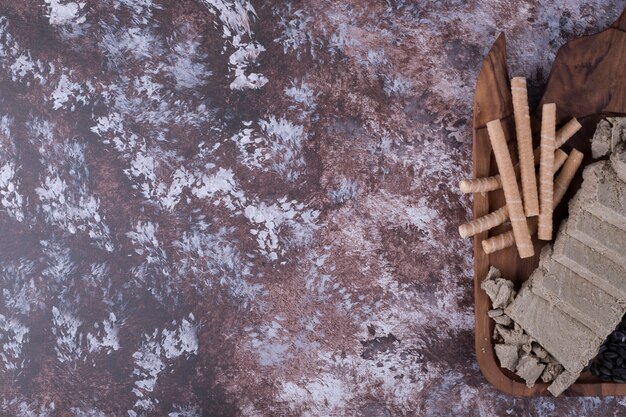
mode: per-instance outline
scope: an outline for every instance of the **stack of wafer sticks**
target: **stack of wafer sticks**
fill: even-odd
[[[500,120],[494,120],[487,123],[487,129],[500,175],[488,177],[462,180],[460,184],[461,191],[465,193],[487,192],[503,189],[506,205],[482,217],[473,220],[459,227],[459,232],[462,237],[470,237],[510,221],[512,230],[489,238],[482,241],[482,247],[487,254],[516,245],[520,257],[525,258],[534,256],[534,248],[531,238],[536,232],[540,240],[552,240],[553,211],[563,197],[583,159],[583,154],[574,148],[569,155],[559,148],[582,127],[574,117],[556,132],[556,105],[552,103],[542,105],[542,112],[540,146],[533,151],[526,81],[525,77],[516,77],[511,80],[511,87],[519,163],[513,166]],[[538,179],[535,167],[539,163]]]

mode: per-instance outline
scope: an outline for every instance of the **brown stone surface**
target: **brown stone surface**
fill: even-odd
[[[0,1],[0,338],[1,416],[358,416],[612,415],[624,412],[620,398],[513,399],[497,392],[481,376],[474,356],[471,242],[457,237],[457,226],[470,218],[470,197],[458,193],[457,182],[471,173],[471,119],[473,87],[482,58],[499,33],[506,32],[512,74],[528,77],[532,102],[536,102],[558,47],[569,39],[597,31],[614,21],[624,6],[622,1],[507,2],[497,1],[303,1],[193,0]]]

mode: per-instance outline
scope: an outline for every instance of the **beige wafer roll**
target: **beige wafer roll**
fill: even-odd
[[[487,128],[502,182],[504,194],[518,251],[521,258],[526,258],[534,255],[534,248],[530,237],[524,212],[521,197],[503,129],[500,120],[494,120],[487,123]]]
[[[459,182],[459,186],[460,190],[464,193],[472,193],[485,191],[494,190],[501,188],[501,183],[499,175],[495,176],[473,179],[465,179]]]
[[[540,146],[541,150],[539,174],[539,184],[540,212],[538,222],[538,238],[541,240],[551,240],[553,232],[552,222],[553,207],[554,179],[553,175],[554,165],[555,137],[556,105],[552,103],[542,105],[541,139]]]
[[[554,181],[554,200],[553,209],[557,206],[565,194],[574,176],[581,164],[584,156],[583,153],[573,148],[560,173]]]
[[[506,205],[486,215],[459,226],[459,232],[462,238],[473,236],[484,231],[489,230],[507,221],[509,217],[507,206]]]
[[[553,170],[554,173],[556,173],[563,163],[564,163],[568,156],[566,152],[565,152],[560,149],[555,149],[554,156],[554,164],[557,165]],[[540,152],[541,148],[537,148],[536,151],[536,157],[538,164],[540,160]]]
[[[537,216],[539,213],[539,204],[536,178],[535,174],[531,127],[528,103],[526,78],[522,77],[514,77],[511,81],[511,89],[514,114],[520,172],[524,207],[526,216]]]
[[[462,192],[467,193],[487,192],[496,190],[502,188],[501,180],[499,175],[494,175],[494,176],[472,179],[465,179],[460,182],[460,188]],[[581,127],[580,123],[573,117],[569,122],[556,132],[556,148],[560,147],[576,133]],[[539,164],[540,156],[540,147],[538,147],[533,151],[535,165]],[[514,167],[516,175],[520,175],[520,165],[516,164]],[[555,155],[556,160],[557,155]]]
[[[571,183],[576,172],[579,168],[582,162],[583,154],[577,150],[573,149],[559,174],[556,178],[554,184],[555,193],[554,194],[553,208],[557,207]],[[484,240],[481,242],[484,252],[488,254],[507,248],[513,245],[515,241],[514,236],[512,231],[508,231]],[[530,234],[533,235],[537,232],[537,218],[532,218],[528,220]]]
[[[575,117],[570,120],[556,132],[555,143],[555,147],[559,148],[576,133],[580,130],[582,126]]]
[[[563,165],[568,158],[568,154],[560,149],[557,149],[554,154],[554,163],[553,174],[557,174],[556,173]]]
[[[565,143],[582,127],[575,117],[570,120],[563,127],[556,132],[555,139],[555,148],[558,149]],[[535,164],[539,164],[540,160],[541,147],[537,147],[534,151]]]
[[[501,179],[499,175],[493,175],[495,176],[477,178],[473,179],[464,179],[460,181],[459,186],[461,192],[466,193],[474,193],[494,191],[502,188]]]
[[[489,230],[509,220],[509,214],[506,205],[491,213],[473,220],[460,226],[459,227],[459,234],[464,238],[473,236],[484,231]],[[554,173],[556,173],[568,157],[567,153],[559,149],[555,151],[555,156]]]
[[[503,249],[513,246],[515,243],[514,235],[512,230],[505,232],[500,234],[484,240],[481,242],[483,250],[486,254],[490,254]],[[536,221],[528,222],[536,224]]]

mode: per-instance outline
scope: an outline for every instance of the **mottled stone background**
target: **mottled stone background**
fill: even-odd
[[[496,392],[480,375],[473,350],[472,261],[470,242],[458,239],[457,225],[470,217],[470,198],[457,193],[458,180],[470,174],[473,87],[482,58],[501,30],[507,34],[512,75],[527,75],[536,101],[558,47],[571,38],[597,31],[615,20],[625,5],[623,1],[554,2],[351,0],[342,1],[156,0],[0,0],[0,415],[5,416],[441,416],[620,415],[626,412],[626,401],[619,398],[516,399]]]

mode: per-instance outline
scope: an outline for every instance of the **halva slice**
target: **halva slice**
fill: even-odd
[[[563,365],[565,369],[574,372],[580,372],[597,350],[602,341],[593,331],[561,310],[555,307],[543,298],[535,294],[527,287],[523,287],[518,295],[505,311],[519,325],[534,339]]]

